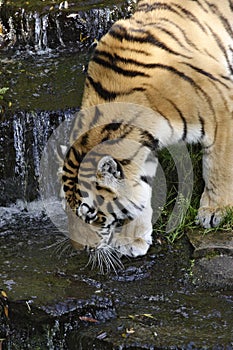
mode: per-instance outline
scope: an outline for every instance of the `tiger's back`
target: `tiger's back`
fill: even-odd
[[[113,25],[108,34],[103,37],[98,45],[93,58],[89,66],[82,106],[85,108],[90,106],[113,101],[120,101],[137,102],[158,111],[163,115],[174,121],[181,119],[181,113],[187,123],[196,123],[199,114],[204,116],[208,115],[212,124],[213,112],[223,99],[227,107],[231,110],[232,101],[229,92],[232,82],[230,78],[232,74],[232,5],[228,0],[221,2],[221,7],[218,6],[218,1],[171,1],[158,2],[150,1],[139,1],[138,10],[129,20],[120,20]]]
[[[80,194],[80,187],[73,181],[69,182],[71,177],[78,176],[78,170],[85,155],[98,144],[104,144],[107,138],[113,138],[115,132],[120,139],[134,139],[141,146],[151,147],[148,139],[155,139],[158,149],[180,141],[191,142],[201,142],[204,148],[203,165],[203,175],[205,182],[205,189],[202,196],[199,212],[199,221],[205,227],[217,226],[222,219],[225,208],[233,205],[233,169],[232,160],[233,136],[232,105],[233,39],[232,21],[233,2],[229,0],[218,1],[196,0],[173,0],[161,1],[141,0],[135,13],[130,19],[117,21],[110,30],[100,41],[89,64],[82,104],[82,109],[88,109],[94,106],[116,102],[137,104],[152,109],[151,119],[140,111],[137,115],[136,127],[128,128],[129,118],[125,111],[125,124],[120,118],[113,128],[109,127],[106,137],[106,123],[111,123],[111,116],[100,113],[96,119],[96,111],[92,116],[88,113],[84,116],[85,132],[92,130],[85,145],[82,140],[77,141],[77,135],[83,132],[82,126],[77,123],[71,140],[79,156],[71,156],[72,152],[69,152],[64,169],[64,186],[67,200],[75,210],[85,204],[95,213],[96,201],[87,204]],[[113,163],[103,166],[104,170],[120,167],[123,174],[127,164],[122,162],[122,156],[114,163],[114,156]],[[83,211],[78,209],[78,216],[85,221],[88,208]],[[146,167],[147,157],[142,160],[142,166]],[[88,195],[93,196],[93,189],[89,189]],[[148,132],[138,131],[138,126]],[[126,171],[128,178],[130,182],[130,172]],[[130,159],[127,155],[127,149],[125,159]],[[93,131],[94,125],[99,126]],[[100,196],[104,197],[102,189]],[[117,248],[122,244],[118,242]],[[76,199],[71,201],[71,197]]]

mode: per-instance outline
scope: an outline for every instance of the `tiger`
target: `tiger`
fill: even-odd
[[[119,266],[121,256],[137,257],[146,254],[152,243],[152,221],[151,190],[158,164],[158,151],[170,145],[184,143],[201,143],[203,150],[203,177],[205,186],[200,201],[198,212],[198,223],[205,228],[217,227],[223,219],[227,209],[233,205],[233,48],[233,0],[139,0],[134,14],[130,18],[117,20],[98,43],[88,65],[80,113],[75,120],[71,134],[69,150],[66,154],[62,174],[62,182],[69,222],[70,238],[77,249],[86,248],[92,256],[92,261],[107,266]]]

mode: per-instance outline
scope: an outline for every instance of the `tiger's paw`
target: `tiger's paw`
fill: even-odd
[[[212,228],[216,227],[221,223],[224,218],[226,214],[226,209],[222,208],[200,207],[202,208],[199,208],[197,217],[196,222],[198,224],[205,228]]]

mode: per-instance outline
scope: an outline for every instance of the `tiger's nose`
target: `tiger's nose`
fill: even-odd
[[[95,208],[91,207],[87,204],[86,203],[82,203],[76,210],[76,214],[84,221],[88,223],[89,223],[95,219],[97,214],[97,210],[96,212]]]
[[[89,210],[89,206],[85,203],[82,204],[77,208],[76,213],[79,217],[83,217],[82,216],[87,214]]]

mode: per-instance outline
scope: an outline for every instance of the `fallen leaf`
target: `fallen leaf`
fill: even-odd
[[[82,321],[94,323],[95,323],[99,321],[91,317],[83,316],[79,316],[79,319]]]
[[[129,328],[131,329],[126,329],[126,333],[128,334],[132,334],[136,332],[135,331],[133,328]]]

